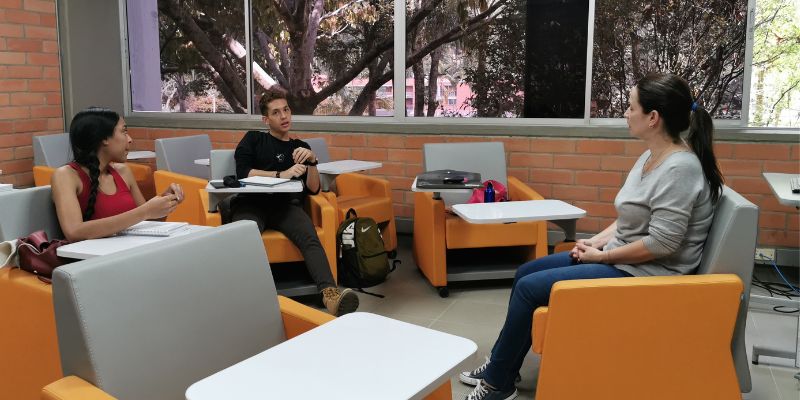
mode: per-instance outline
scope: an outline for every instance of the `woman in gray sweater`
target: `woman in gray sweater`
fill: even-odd
[[[630,104],[625,114],[631,135],[644,141],[648,148],[635,163],[614,202],[619,217],[609,227],[588,240],[580,240],[571,251],[547,256],[524,264],[517,270],[512,289],[506,321],[487,361],[474,370],[460,373],[460,381],[477,387],[465,400],[510,400],[517,396],[515,381],[524,358],[531,346],[532,313],[537,307],[547,305],[552,284],[564,280],[687,274],[693,273],[699,264],[703,246],[711,224],[714,205],[721,194],[723,181],[713,153],[713,125],[710,115],[694,101],[688,83],[674,74],[647,74],[630,92]],[[685,141],[680,135],[689,128]]]

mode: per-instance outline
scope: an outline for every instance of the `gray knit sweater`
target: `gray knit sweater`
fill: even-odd
[[[636,276],[691,274],[699,264],[702,251],[713,217],[713,209],[709,186],[704,176],[700,162],[694,153],[686,151],[672,153],[659,165],[643,175],[643,167],[650,155],[649,149],[636,162],[615,200],[615,207],[618,213],[616,234],[603,249],[608,250],[642,239],[646,248],[657,258],[637,265],[616,264],[617,268]]]

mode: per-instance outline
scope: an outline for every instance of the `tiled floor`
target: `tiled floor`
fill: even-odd
[[[384,299],[361,294],[359,311],[371,312],[472,339],[478,346],[478,356],[481,361],[489,352],[498,334],[505,317],[511,281],[500,281],[473,283],[461,283],[452,287],[448,298],[440,298],[414,264],[410,248],[410,237],[401,236],[399,254],[402,263],[386,282],[369,290],[386,295]],[[761,365],[750,365],[754,389],[743,398],[757,400],[796,400],[800,398],[800,382],[792,377],[799,369],[792,367],[793,361],[782,359],[771,359],[764,357]],[[746,338],[749,356],[753,343],[771,343],[793,349],[798,314],[778,315],[769,311],[770,307],[763,305],[752,305],[747,325]],[[517,385],[520,393],[519,399],[534,399],[539,357],[529,353],[522,368],[522,381]],[[462,400],[471,389],[452,377],[453,400]],[[763,279],[774,280],[769,271],[760,267],[756,274],[763,275]],[[795,274],[792,281],[797,282]]]

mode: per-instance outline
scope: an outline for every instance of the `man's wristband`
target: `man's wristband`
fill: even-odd
[[[275,178],[280,178],[280,171],[276,171]]]
[[[318,160],[313,161],[313,162],[309,160],[306,160],[303,164],[307,166],[317,166],[318,164]]]

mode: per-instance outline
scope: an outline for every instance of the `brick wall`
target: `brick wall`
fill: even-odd
[[[644,143],[638,140],[587,139],[583,138],[491,137],[428,135],[303,133],[300,138],[322,137],[326,139],[332,159],[357,159],[383,162],[383,168],[367,172],[385,178],[392,184],[395,213],[399,217],[413,217],[413,195],[409,188],[415,175],[422,171],[422,143],[502,140],[505,145],[509,173],[531,186],[545,197],[564,200],[586,210],[588,215],[578,222],[578,232],[598,232],[612,222],[615,216],[613,201],[628,171],[645,148]],[[799,223],[800,216],[796,208],[779,205],[762,175],[762,171],[792,173],[800,173],[800,145],[741,142],[718,142],[714,148],[728,185],[760,207],[759,242],[763,246],[800,247]],[[129,128],[136,148],[142,150],[154,150],[153,139],[206,133],[210,135],[213,148],[234,148],[243,135],[242,131],[221,131],[139,128]]]
[[[63,132],[63,119],[55,4],[55,0],[0,0],[0,169],[3,173],[0,177],[0,182],[14,184],[18,186],[29,186],[33,184],[32,174],[33,156],[31,136],[41,134]]]

